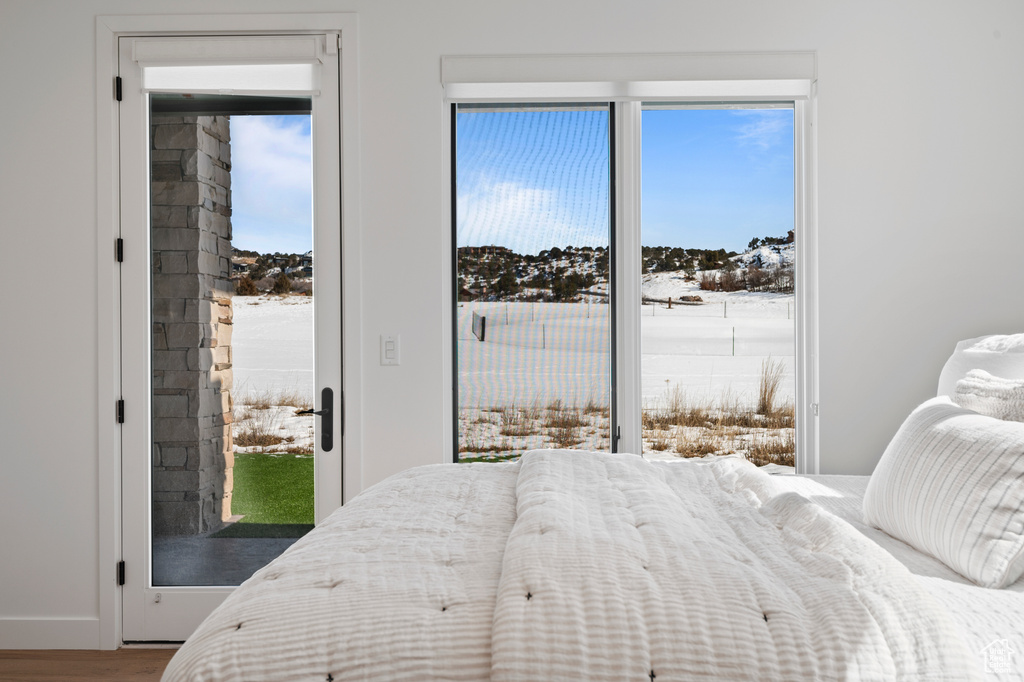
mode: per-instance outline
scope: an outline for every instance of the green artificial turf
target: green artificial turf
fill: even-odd
[[[291,454],[235,454],[231,511],[235,515],[244,515],[241,520],[214,534],[213,537],[300,537],[314,526],[314,458],[308,455],[298,456]]]

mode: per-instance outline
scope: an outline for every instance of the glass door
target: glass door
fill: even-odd
[[[796,261],[794,107],[791,103],[644,104],[642,114],[641,351],[643,452],[647,459],[669,459],[738,454],[760,466],[793,467],[795,463],[796,329],[795,269]]]
[[[341,502],[340,407],[340,254],[337,192],[328,189],[338,176],[337,60],[320,59],[274,84],[274,70],[256,78],[249,72],[242,95],[215,80],[238,78],[201,65],[158,67],[150,73],[138,60],[138,40],[122,56],[122,235],[125,253],[121,282],[125,412],[122,447],[125,578],[123,636],[126,641],[181,640],[236,586],[285,550]],[[258,40],[251,45],[255,54],[268,45]],[[260,78],[268,79],[267,93],[259,89]],[[183,48],[203,42],[185,38]]]

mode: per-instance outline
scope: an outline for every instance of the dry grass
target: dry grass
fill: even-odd
[[[281,428],[279,421],[279,413],[268,409],[245,410],[247,416],[234,423],[232,436],[235,447],[257,447],[264,448],[280,444],[286,440],[275,432]]]
[[[787,466],[795,466],[795,436],[793,430],[787,430],[780,435],[755,437],[747,452],[747,459],[759,467],[772,463]]]
[[[556,400],[547,405],[547,415],[545,416],[543,426],[549,429],[556,429],[579,428],[587,424],[589,420],[578,407],[565,407],[561,400]]]
[[[674,449],[677,454],[684,458],[701,457],[711,454],[724,454],[721,434],[715,429],[694,429],[682,428],[676,432]]]
[[[757,404],[754,410],[726,389],[717,400],[710,399],[692,400],[678,384],[669,388],[660,403],[644,406],[642,421],[645,450],[664,451],[670,448],[681,457],[696,457],[741,453],[760,466],[769,463],[792,465],[795,453],[794,437],[795,411],[792,402],[778,404],[785,369],[783,363],[769,358],[762,365]]]
[[[314,404],[312,398],[297,389],[288,389],[275,391],[267,389],[256,391],[248,391],[242,392],[235,396],[235,401],[252,410],[264,410],[277,406],[290,406],[301,410],[313,408]]]
[[[286,443],[293,443],[294,437],[281,437],[277,432],[286,428],[280,421],[281,412],[272,408],[287,406],[296,410],[313,409],[312,398],[296,389],[277,391],[265,389],[264,390],[239,392],[233,399],[234,422],[232,435],[234,446],[249,448],[258,448],[262,451],[272,448],[277,451],[299,454],[307,454],[312,451],[312,446],[291,446],[286,450],[273,447]]]
[[[523,437],[537,433],[536,419],[531,419],[525,410],[519,409],[514,403],[500,411],[500,426],[499,433],[504,436]]]
[[[511,442],[506,439],[496,442],[489,442],[481,437],[480,434],[471,432],[463,435],[460,439],[459,452],[503,452],[513,449]]]
[[[528,405],[524,405],[520,408],[522,412],[523,418],[535,422],[540,421],[544,409],[543,406],[539,400],[535,400]]]
[[[712,409],[710,402],[691,404],[684,390],[677,385],[668,391],[663,408],[646,408],[642,414],[643,428],[656,430],[677,427],[703,427],[713,424]]]
[[[582,409],[583,414],[588,415],[597,415],[607,418],[609,415],[609,408],[608,406],[598,402],[597,399],[592,396],[587,399],[587,401]]]
[[[762,415],[772,415],[775,411],[779,389],[784,375],[785,367],[781,361],[775,361],[770,356],[762,362],[761,375],[759,384],[758,401],[756,412]]]
[[[671,431],[665,430],[655,430],[650,435],[649,446],[652,451],[664,451],[668,450],[671,444]]]
[[[582,424],[578,425],[573,425],[568,423],[565,425],[559,426],[551,430],[549,434],[554,444],[561,448],[572,448],[584,441],[582,433]]]

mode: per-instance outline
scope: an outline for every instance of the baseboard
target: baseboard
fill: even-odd
[[[12,619],[0,618],[0,649],[100,649],[100,623],[98,618]]]

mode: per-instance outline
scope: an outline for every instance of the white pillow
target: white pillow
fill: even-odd
[[[953,396],[957,382],[973,369],[983,369],[995,376],[1008,379],[1024,379],[1024,333],[1011,335],[991,335],[960,341],[940,373],[937,395]]]
[[[984,415],[999,419],[1024,422],[1024,380],[1005,379],[993,376],[984,370],[971,370],[966,376],[957,382],[953,399],[956,404]]]
[[[956,405],[948,397],[940,396],[923,403],[910,414],[886,449],[870,479],[864,497],[864,521],[934,557],[981,586],[997,588],[1014,583],[1024,574],[1024,424],[993,419]]]

